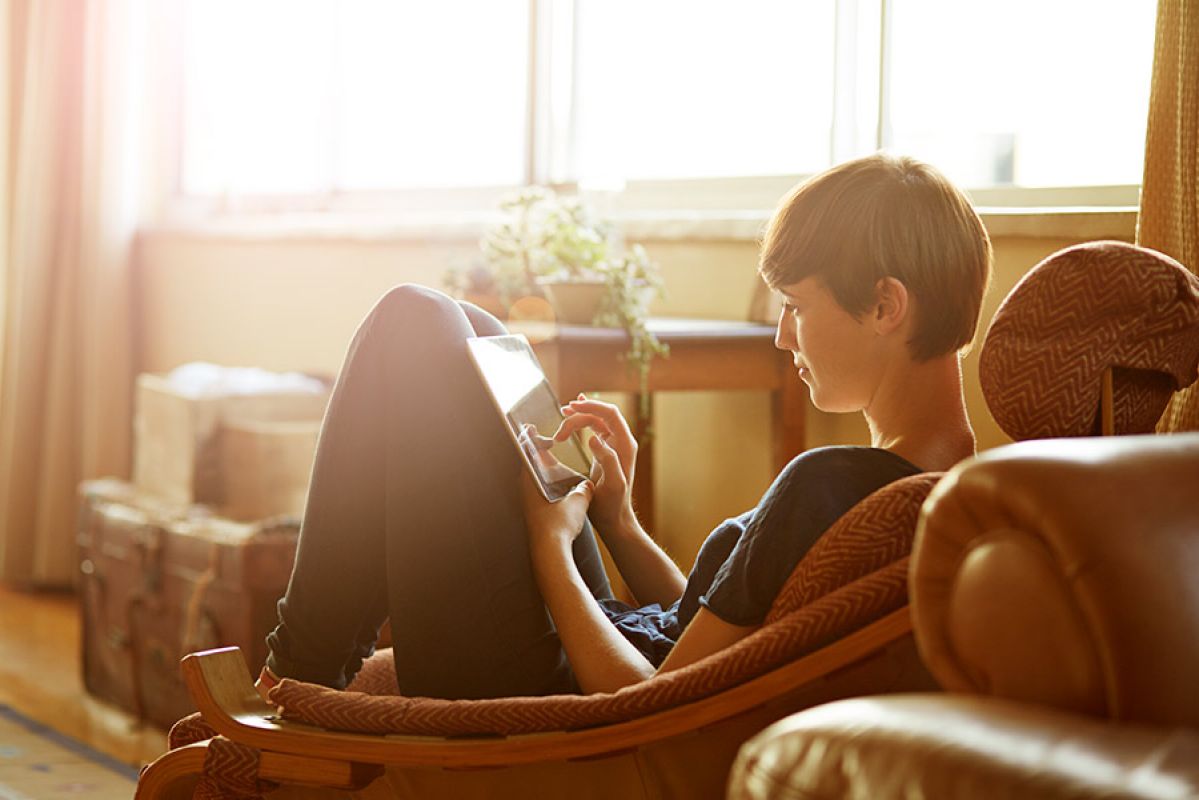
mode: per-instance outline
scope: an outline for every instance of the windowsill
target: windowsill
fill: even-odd
[[[1136,207],[1108,207],[1095,207],[1002,208],[998,207],[980,208],[980,214],[992,238],[1063,238],[1089,240],[1110,239],[1132,239],[1135,234],[1138,211]]]
[[[478,239],[495,214],[473,213],[385,214],[285,214],[172,221],[144,229],[143,235],[150,238],[192,239],[258,242],[288,241],[353,242],[419,241],[472,242]],[[992,238],[1132,239],[1135,232],[1137,212],[1136,207],[1081,207],[1015,208],[985,207],[979,211]],[[758,241],[771,212],[763,210],[696,210],[692,211],[630,212],[614,217],[627,239],[640,242],[703,241]]]

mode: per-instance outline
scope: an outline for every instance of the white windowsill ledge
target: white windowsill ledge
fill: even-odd
[[[417,241],[474,242],[495,215],[458,213],[389,215],[286,214],[171,221],[145,229],[142,235],[153,238],[250,241],[337,241],[358,242]],[[991,208],[979,209],[985,225],[993,238],[1131,239],[1135,232],[1137,210],[1131,207],[1019,208]],[[771,212],[760,210],[698,210],[694,211],[632,212],[620,215],[615,220],[629,241],[758,241]]]

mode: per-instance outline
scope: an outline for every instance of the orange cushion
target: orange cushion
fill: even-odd
[[[1114,420],[1117,433],[1151,433],[1173,391],[1194,383],[1199,365],[1199,278],[1171,258],[1150,249],[1113,241],[1082,244],[1054,253],[1031,270],[1010,293],[996,313],[984,342],[980,359],[980,380],[989,408],[1001,428],[1016,440],[1064,436],[1084,436],[1096,433],[1103,371],[1114,366]]]
[[[896,481],[874,492],[848,511],[824,533],[801,560],[776,597],[766,619],[769,624],[851,582],[910,554],[918,517],[922,504],[943,473],[922,473]]]

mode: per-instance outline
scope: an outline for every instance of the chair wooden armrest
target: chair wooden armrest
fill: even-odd
[[[384,771],[382,765],[331,760],[271,752],[261,752],[256,777],[262,781],[347,790],[360,789],[368,785]],[[183,746],[169,752],[148,766],[139,778],[134,800],[153,798],[160,800],[191,800],[195,785],[203,770],[209,743],[205,741]]]
[[[207,751],[207,742],[199,742],[174,749],[160,757],[143,769],[139,777],[134,797],[138,800],[149,798],[156,800],[191,800],[196,782],[202,773]]]

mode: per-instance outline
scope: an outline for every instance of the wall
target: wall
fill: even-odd
[[[341,234],[267,235],[221,232],[196,233],[165,230],[145,233],[139,243],[138,317],[141,369],[162,372],[191,360],[335,374],[357,324],[384,290],[402,281],[438,285],[446,266],[467,262],[476,251],[472,238],[460,236],[381,235],[364,237]],[[769,456],[769,402],[764,393],[668,393],[657,397],[658,456],[656,466],[658,521],[655,534],[682,564],[689,564],[702,538],[716,523],[753,505],[773,477]],[[644,244],[663,269],[668,295],[652,311],[661,315],[745,319],[754,294],[757,247],[752,238],[707,240],[680,238],[654,240],[651,235]],[[984,321],[1023,273],[1047,254],[1078,241],[1099,238],[1131,238],[1133,215],[1123,213],[1098,221],[1044,221],[985,216],[995,243],[995,277],[984,308]],[[808,408],[809,446],[867,442],[861,417],[827,415]],[[977,352],[964,359],[967,401],[982,450],[1008,441],[987,413],[977,382]]]

